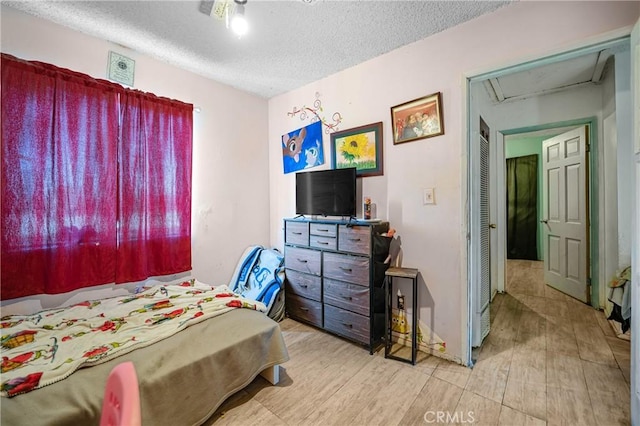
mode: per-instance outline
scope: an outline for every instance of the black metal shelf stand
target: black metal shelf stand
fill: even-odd
[[[385,358],[406,362],[415,365],[417,356],[417,341],[418,293],[417,278],[419,273],[418,269],[413,268],[395,267],[389,267],[385,273],[385,292],[386,296],[385,311],[385,323],[386,327],[385,340]],[[393,294],[393,278],[404,278],[412,280],[412,323],[411,334],[412,344],[411,351],[411,359],[401,357],[391,354],[392,342],[392,323],[391,319]]]

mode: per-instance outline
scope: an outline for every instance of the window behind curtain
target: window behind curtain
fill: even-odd
[[[1,282],[2,300],[40,293],[55,294],[93,285],[142,279],[150,276],[180,272],[190,269],[190,223],[192,118],[190,105],[122,88],[118,85],[46,64],[24,61],[2,54],[2,184],[0,218],[2,235]],[[128,111],[129,97],[145,100],[138,102],[135,115]],[[135,137],[128,137],[128,129],[134,129]]]
[[[3,56],[2,67],[2,204],[1,211],[2,247],[2,299],[40,293],[59,293],[87,286],[112,282],[115,263],[116,245],[114,221],[116,212],[116,144],[118,132],[118,93],[108,86],[86,81],[79,74],[59,72],[55,67],[7,60]]]
[[[191,217],[191,164],[192,106],[138,92],[126,92],[121,99],[121,114],[122,120],[120,149],[119,200],[118,264],[116,282],[126,282],[144,279],[150,276],[167,274],[185,271],[191,269],[191,241],[190,237]]]

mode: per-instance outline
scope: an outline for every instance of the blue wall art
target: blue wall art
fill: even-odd
[[[300,129],[291,132],[282,136],[283,167],[285,173],[295,172],[304,169],[308,169],[319,165],[324,164],[324,158],[322,132],[322,124],[319,120]]]

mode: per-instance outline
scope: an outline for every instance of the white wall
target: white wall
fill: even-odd
[[[269,208],[267,121],[267,101],[175,67],[106,41],[97,39],[44,20],[39,19],[2,5],[1,12],[1,51],[21,58],[49,63],[100,78],[106,78],[108,51],[113,50],[135,60],[135,89],[193,104],[202,111],[194,114],[192,216],[192,255],[193,275],[201,281],[212,284],[226,284],[231,277],[237,261],[246,247],[252,244],[269,244]]]
[[[631,265],[631,248],[632,234],[627,230],[632,229],[633,205],[633,195],[634,183],[633,178],[634,160],[632,155],[634,143],[632,133],[633,110],[631,100],[630,51],[617,53],[615,57],[616,77],[615,81],[616,99],[617,144],[618,148],[617,166],[618,180],[617,184],[618,196],[618,227],[619,271]]]
[[[640,303],[640,19],[637,19],[631,35],[631,78],[632,104],[631,108],[633,112],[632,129],[631,137],[634,148],[635,166],[635,183],[632,195],[634,199],[633,203],[632,234],[632,269],[633,273],[632,280],[632,311],[631,326],[634,330],[640,328],[640,318],[638,310]],[[640,364],[639,339],[634,339],[631,348],[631,366],[633,372],[631,376],[631,423],[637,425],[640,421],[640,380],[637,370]]]
[[[293,107],[312,103],[316,92],[320,93],[326,116],[338,110],[344,118],[341,130],[382,120],[384,128],[384,177],[363,178],[363,193],[369,194],[378,205],[378,216],[389,220],[402,238],[405,266],[416,267],[421,271],[420,319],[447,343],[447,357],[460,361],[467,359],[466,204],[466,98],[464,90],[464,77],[583,46],[604,33],[632,25],[638,15],[639,6],[631,2],[518,2],[495,12],[397,50],[270,100],[269,105],[269,151],[271,195],[271,243],[283,247],[282,219],[295,213],[294,175],[283,175],[280,145],[281,135],[301,126],[299,120],[286,116]],[[390,107],[438,91],[443,93],[445,135],[394,146],[391,140]],[[422,205],[422,189],[426,187],[435,187],[436,205]],[[542,108],[530,108],[519,119],[533,119],[546,113]],[[325,135],[325,152],[329,153],[329,137]],[[500,127],[488,119],[491,129]]]
[[[600,242],[604,250],[603,256],[600,257],[603,282],[600,286],[600,304],[604,309],[607,318],[611,312],[612,304],[607,300],[609,279],[616,274],[618,267],[618,205],[617,182],[617,135],[615,81],[616,76],[615,67],[615,57],[609,59],[605,71],[605,75],[602,83],[603,89],[603,139],[602,143],[603,148],[600,166],[602,171],[601,189],[605,198],[600,205],[600,227],[602,232],[600,236]]]

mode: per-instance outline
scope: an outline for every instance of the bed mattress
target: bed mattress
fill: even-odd
[[[197,425],[209,418],[226,398],[246,386],[263,370],[288,360],[288,353],[278,324],[261,312],[247,309],[236,309],[191,326],[172,336],[146,347],[138,349],[107,362],[88,368],[80,369],[64,380],[12,398],[3,398],[0,409],[0,421],[2,425],[99,425],[104,388],[109,373],[114,366],[125,361],[131,361],[135,366],[139,381],[142,419],[143,425]]]

